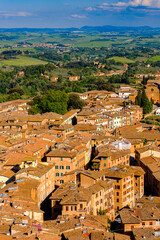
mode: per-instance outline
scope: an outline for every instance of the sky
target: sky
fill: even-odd
[[[25,27],[30,28],[64,28],[88,26],[101,26],[105,25],[122,26],[143,26],[160,27],[160,0],[91,0],[0,0],[0,28],[21,28]]]

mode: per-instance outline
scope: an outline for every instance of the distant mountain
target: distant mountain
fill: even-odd
[[[137,27],[121,26],[113,26],[107,25],[105,26],[85,26],[81,28],[81,31],[90,32],[120,32],[124,31],[122,32],[135,31],[146,31],[155,30],[155,28],[152,28],[147,26]],[[160,28],[159,29],[160,31]]]
[[[146,26],[138,27],[120,26],[115,26],[108,25],[104,26],[86,26],[79,28],[7,28],[9,29],[4,28],[0,28],[0,32],[10,32],[14,33],[19,32],[28,32],[33,33],[37,32],[42,33],[48,33],[65,32],[72,32],[77,31],[90,32],[121,32],[138,31],[151,31],[160,30],[160,28],[154,28]]]
[[[14,33],[19,32],[23,32],[38,33],[36,32],[43,33],[47,33],[62,32],[70,32],[77,31],[80,29],[76,28],[0,28],[0,32],[12,32],[12,33],[16,32]]]

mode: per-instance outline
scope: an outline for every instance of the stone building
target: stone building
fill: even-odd
[[[158,85],[154,83],[148,83],[146,86],[146,94],[150,101],[152,99],[154,104],[159,103],[160,101],[160,90]]]

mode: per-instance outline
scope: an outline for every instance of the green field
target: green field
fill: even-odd
[[[160,55],[159,55],[152,57],[151,60],[158,61],[160,61]]]
[[[130,63],[134,63],[134,61],[124,57],[112,57],[107,59],[108,60],[115,60],[115,62],[120,62],[125,64]]]
[[[36,65],[43,64],[47,64],[47,62],[37,59],[25,56],[19,56],[17,57],[15,58],[17,59],[1,60],[0,61],[0,66],[27,66]]]

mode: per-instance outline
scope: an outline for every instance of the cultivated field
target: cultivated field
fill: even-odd
[[[29,57],[25,56],[18,56],[14,59],[4,60],[5,59],[1,60],[0,61],[0,66],[29,66],[34,65],[47,64],[47,62],[34,58]]]

